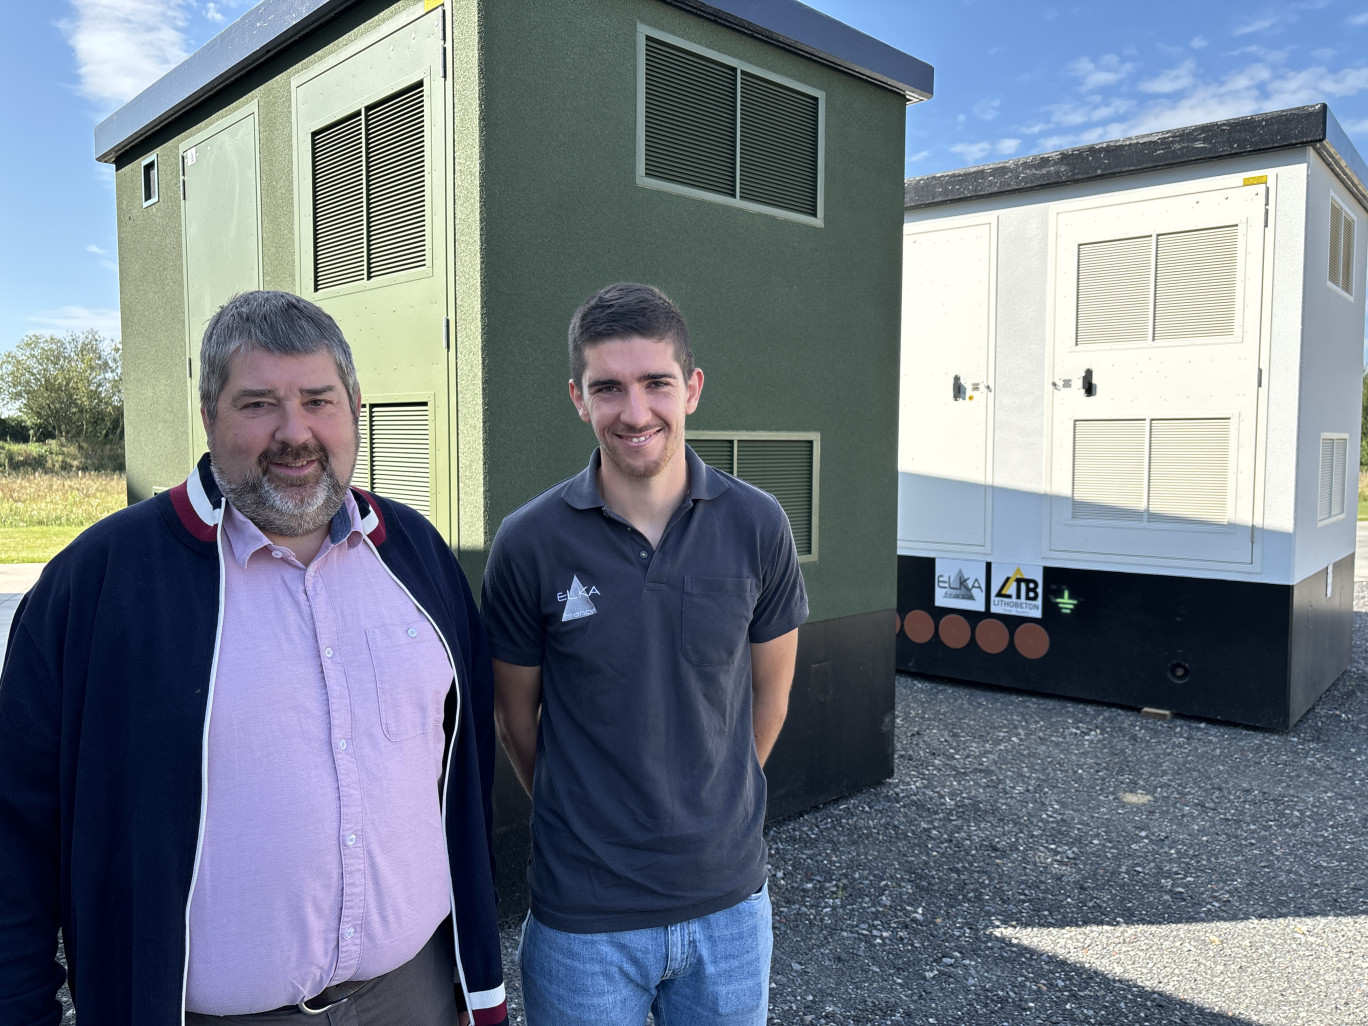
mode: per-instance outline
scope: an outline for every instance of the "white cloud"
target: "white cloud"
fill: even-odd
[[[27,316],[26,320],[34,324],[37,330],[61,332],[94,329],[106,337],[115,338],[121,337],[120,311],[116,309],[89,308],[76,306],[65,306],[54,310],[39,311]]]
[[[1006,138],[998,140],[994,148],[998,155],[1005,156],[1013,156],[1019,149],[1023,140],[1017,138]]]
[[[1081,57],[1072,62],[1066,70],[1080,79],[1080,88],[1086,92],[1092,92],[1098,89],[1113,85],[1125,78],[1137,65],[1123,61],[1116,54],[1106,54],[1095,62],[1087,57]]]
[[[1266,31],[1276,25],[1279,20],[1277,17],[1265,17],[1236,27],[1233,31],[1234,35],[1238,36]]]
[[[71,16],[58,24],[75,54],[80,81],[79,93],[106,109],[111,109],[131,98],[187,56],[184,28],[186,21],[185,0],[84,0],[73,5]]]
[[[1195,37],[1190,41],[1189,46],[1193,49],[1204,49],[1208,44],[1208,40],[1204,37],[1199,35]]]
[[[1362,119],[1347,121],[1343,122],[1341,126],[1346,132],[1353,133],[1368,133],[1368,117]]]
[[[998,116],[1002,100],[995,98],[982,100],[973,107],[973,112],[976,117],[982,120],[992,120]]]
[[[206,5],[204,12],[206,19],[217,24],[222,24],[227,20],[225,16],[218,8],[217,4],[211,2]]]
[[[1348,20],[1348,24],[1356,26],[1368,25],[1368,12],[1365,12],[1352,16]]]
[[[1196,62],[1189,58],[1176,67],[1164,71],[1152,78],[1141,81],[1137,86],[1141,91],[1149,93],[1167,94],[1191,88],[1197,81],[1195,74]]]
[[[974,163],[980,161],[992,151],[993,147],[991,143],[984,142],[951,145],[949,150],[959,156],[968,163]]]
[[[907,155],[906,160],[907,163],[913,163],[921,161],[931,156],[932,150],[921,150],[916,153]]]
[[[92,243],[87,245],[85,248],[87,252],[99,255],[104,255],[107,251],[97,245]]]

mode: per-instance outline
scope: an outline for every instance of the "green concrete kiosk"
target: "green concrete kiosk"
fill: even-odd
[[[477,589],[489,543],[503,517],[531,496],[582,467],[595,442],[566,397],[565,329],[575,306],[600,286],[621,279],[658,283],[686,311],[709,386],[688,435],[704,459],[776,493],[793,523],[811,599],[787,727],[769,763],[771,816],[788,815],[884,779],[892,770],[895,613],[895,514],[905,106],[932,94],[931,67],[792,0],[589,0],[576,3],[469,0],[266,0],[96,128],[97,157],[115,164],[130,500],[180,482],[204,446],[195,391],[199,340],[209,315],[237,290],[290,289],[321,305],[337,319],[354,347],[365,402],[357,483],[418,507],[448,539]],[[505,894],[518,890],[528,805],[505,765],[495,795]]]

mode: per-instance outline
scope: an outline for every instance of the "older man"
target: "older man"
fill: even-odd
[[[491,866],[492,685],[486,644],[464,575],[440,535],[414,510],[348,486],[357,459],[360,392],[349,346],[326,312],[286,292],[253,292],[235,297],[210,321],[202,344],[200,398],[210,451],[184,484],[108,517],[52,560],[16,615],[0,685],[0,1021],[9,1026],[58,1023],[56,939],[61,928],[80,1025],[328,1022],[334,1026],[488,1024],[506,1020]]]

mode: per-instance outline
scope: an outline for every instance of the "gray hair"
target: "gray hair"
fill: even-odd
[[[331,354],[347,394],[350,408],[355,413],[360,391],[351,349],[333,318],[318,306],[290,293],[281,291],[252,291],[235,295],[213,315],[204,333],[200,354],[199,398],[201,406],[212,424],[216,416],[218,401],[228,382],[234,358],[246,350],[253,349],[280,356],[305,356],[324,351]]]

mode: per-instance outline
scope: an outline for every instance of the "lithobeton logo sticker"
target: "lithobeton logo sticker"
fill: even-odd
[[[935,606],[981,611],[984,609],[985,586],[983,582],[987,578],[985,562],[937,558],[935,570]]]
[[[992,590],[990,604],[991,611],[1000,614],[1041,618],[1043,605],[1043,566],[995,562],[992,566]]]

